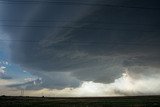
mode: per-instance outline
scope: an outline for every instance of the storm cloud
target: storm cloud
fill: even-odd
[[[2,27],[3,31],[7,33],[10,37],[9,39],[11,52],[11,58],[13,62],[18,64],[26,70],[32,71],[33,74],[38,75],[46,80],[42,87],[50,88],[57,87],[55,88],[68,87],[76,87],[83,81],[91,81],[103,83],[110,83],[121,77],[122,74],[126,68],[129,69],[130,73],[136,78],[140,78],[143,76],[149,77],[153,75],[160,75],[160,67],[159,69],[160,59],[160,11],[159,6],[160,2],[156,0],[153,3],[152,0],[142,0],[138,1],[132,0],[121,0],[117,1],[113,0],[109,0],[105,1],[101,0],[86,1],[82,0],[74,1],[61,0],[57,1],[43,2],[31,2],[29,1],[25,3],[21,2],[5,4],[4,8],[5,12],[0,15],[1,18],[7,20],[2,22],[3,26]],[[58,74],[61,77],[57,78]]]

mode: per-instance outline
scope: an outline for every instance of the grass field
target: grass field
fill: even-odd
[[[21,97],[5,96],[1,96],[0,99],[0,107],[160,107],[160,96],[143,96],[125,97],[80,97],[76,98],[72,97]]]

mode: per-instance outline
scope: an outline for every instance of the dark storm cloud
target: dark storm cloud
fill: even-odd
[[[120,1],[111,0],[109,1],[97,1],[89,2],[90,5],[65,5],[65,3],[61,3],[56,5],[48,3],[44,4],[24,4],[20,5],[14,4],[6,5],[7,10],[3,14],[3,18],[10,18],[18,20],[27,20],[24,22],[5,22],[2,24],[17,25],[17,27],[4,27],[3,29],[10,34],[11,40],[11,52],[12,60],[25,68],[30,70],[49,73],[50,72],[71,72],[72,76],[84,81],[86,80],[100,82],[111,82],[120,77],[123,71],[124,67],[130,68],[134,72],[133,66],[140,67],[144,70],[139,70],[139,73],[145,73],[144,66],[157,68],[160,63],[159,59],[160,49],[160,20],[160,11],[159,7],[160,3],[158,0],[153,2],[150,0],[133,1],[135,0],[118,0]],[[95,3],[100,4],[109,4],[109,6],[105,5],[91,5]],[[87,1],[78,1],[82,3]],[[56,20],[56,22],[52,22],[51,20]],[[34,20],[44,20],[42,21],[36,21]],[[68,86],[65,83],[64,86]]]
[[[61,89],[65,87],[78,87],[80,84],[81,83],[80,80],[76,79],[76,78],[71,76],[70,73],[56,72],[51,72],[47,73],[43,72],[36,72],[35,74],[40,76],[41,78],[42,76],[42,82],[39,86],[42,88],[47,88],[52,89],[54,88]],[[37,86],[36,84],[35,86]]]

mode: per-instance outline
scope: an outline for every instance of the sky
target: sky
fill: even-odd
[[[160,95],[160,19],[160,0],[22,0],[0,0],[0,95],[12,95],[17,96],[21,95],[21,90],[25,90],[23,95],[30,96],[61,96],[65,97],[102,96],[115,96],[150,95]]]

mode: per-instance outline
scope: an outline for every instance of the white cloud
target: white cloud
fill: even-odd
[[[43,96],[41,95],[47,96],[68,97],[75,97],[94,96],[114,96],[133,95],[143,95],[156,94],[160,93],[160,75],[154,76],[152,78],[150,77],[142,77],[138,79],[136,79],[132,78],[132,75],[130,75],[129,71],[126,70],[122,75],[121,77],[117,79],[112,83],[108,84],[100,83],[96,83],[92,81],[84,81],[79,87],[75,88],[66,88],[59,90],[61,89],[49,89],[45,88],[40,90],[27,90],[25,91],[25,95],[34,96]]]
[[[27,82],[31,82],[37,80],[35,78],[29,77],[24,79],[26,83]]]
[[[24,79],[25,81],[25,83],[32,82],[33,82],[34,85],[38,85],[43,83],[42,80],[42,78],[40,77],[37,78],[29,77]]]
[[[24,70],[23,70],[24,73],[28,72]]]
[[[6,71],[3,69],[7,68],[3,66],[0,66],[0,75],[4,74]]]

